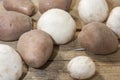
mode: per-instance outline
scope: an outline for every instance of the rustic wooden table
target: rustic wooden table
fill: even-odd
[[[30,67],[28,68],[24,67],[23,69],[24,73],[23,78],[20,80],[76,80],[72,78],[71,78],[69,74],[68,73],[66,68],[69,61],[73,58],[77,56],[85,55],[91,57],[95,63],[97,68],[96,73],[91,79],[87,79],[90,80],[120,80],[120,47],[118,51],[110,55],[94,55],[94,54],[83,51],[75,51],[72,49],[79,48],[80,48],[80,44],[79,46],[76,40],[75,40],[81,28],[81,23],[83,23],[79,20],[76,7],[79,0],[73,0],[72,8],[71,12],[70,12],[72,16],[73,16],[76,21],[77,25],[77,29],[75,37],[73,41],[65,45],[55,46],[54,45],[54,50],[52,55],[48,61],[42,68],[38,69],[34,69]],[[107,0],[109,4],[110,7],[112,8],[120,5],[120,0]],[[11,46],[16,49],[16,47],[17,41],[13,42],[4,42],[0,41],[0,44],[6,44]],[[38,13],[32,18],[35,19],[37,22],[37,20],[40,16],[40,14]],[[2,1],[0,4],[0,12],[5,11],[5,10],[2,5]],[[38,0],[33,0],[34,4],[35,3],[37,7],[38,5]],[[0,0],[1,1],[3,0]],[[36,26],[36,23],[35,24]]]
[[[96,74],[90,79],[88,80],[120,80],[120,48],[117,52],[110,55],[94,55],[94,54],[83,51],[74,51],[73,49],[80,47],[80,45],[78,45],[76,40],[73,41],[68,44],[59,46],[54,46],[54,50],[52,55],[49,60],[42,68],[38,69],[28,68],[27,74],[26,71],[27,69],[25,66],[24,71],[24,73],[27,75],[23,75],[25,76],[24,79],[20,79],[23,80],[74,80],[76,79],[72,79],[68,73],[66,68],[69,61],[70,60],[75,57],[78,56],[79,56],[83,55],[88,56],[92,58],[96,65],[97,71],[96,69]],[[13,42],[3,42],[1,41],[0,43],[9,45],[16,49],[16,47],[17,41]]]

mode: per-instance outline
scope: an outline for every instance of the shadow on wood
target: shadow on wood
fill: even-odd
[[[54,59],[57,55],[59,50],[59,46],[54,46],[55,49],[54,49],[50,58],[51,59],[52,59],[50,62],[48,62],[39,69],[43,69],[42,70],[48,67],[53,61],[52,60],[54,60]],[[48,59],[48,61],[49,61],[49,60]]]

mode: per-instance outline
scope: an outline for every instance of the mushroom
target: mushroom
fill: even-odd
[[[20,78],[22,74],[22,70],[23,66],[22,61],[20,56],[14,49],[9,46],[4,44],[0,44],[0,80],[19,80],[19,78]]]
[[[64,44],[70,41],[73,37],[76,30],[76,26],[75,22],[71,16],[70,14],[63,10],[59,9],[51,9],[47,11],[40,17],[40,18],[37,24],[37,29],[40,29],[48,33],[53,39],[56,44]]]
[[[94,62],[92,61],[93,60],[86,56],[79,56],[74,58],[68,63],[68,64],[67,68],[71,76],[72,77],[78,79],[87,79],[93,76],[94,75],[96,70]]]
[[[117,33],[115,34],[119,37],[117,38],[120,38],[120,7],[115,7],[110,14],[110,15],[106,23],[107,26],[115,33]]]
[[[86,23],[89,23],[95,21],[101,22],[105,21],[108,15],[109,10],[108,5],[106,1],[107,0],[80,0],[78,8],[79,15],[82,20]]]

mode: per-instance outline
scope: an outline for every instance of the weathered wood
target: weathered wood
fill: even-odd
[[[25,80],[74,80],[76,79],[72,79],[68,73],[66,68],[68,63],[68,61],[49,61],[43,68],[39,69],[37,69],[29,68],[29,71],[27,75],[24,79]],[[95,76],[88,80],[119,80],[120,72],[120,63],[116,63],[112,64],[111,62],[105,62],[107,63],[103,62],[95,62],[96,64],[97,69],[96,74]]]
[[[87,53],[83,51],[80,51],[68,50],[75,47],[70,47],[76,42],[70,43],[66,45],[59,46],[55,46],[55,48],[53,52],[53,54],[49,60],[42,68],[38,69],[29,68],[29,70],[27,74],[23,80],[75,80],[73,79],[72,79],[68,73],[66,68],[69,61],[70,60],[74,57],[83,55],[90,56],[94,61],[96,65],[97,68],[96,75],[92,78],[88,80],[119,80],[120,72],[120,57],[119,59],[120,53],[120,48],[116,53],[109,55],[95,55],[91,53]],[[16,43],[18,42],[0,42],[1,43],[8,44],[15,48],[16,48]],[[61,47],[60,49],[58,48]]]

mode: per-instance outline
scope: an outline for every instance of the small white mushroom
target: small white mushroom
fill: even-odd
[[[107,4],[106,0],[80,0],[78,8],[79,15],[82,20],[86,23],[89,23],[95,21],[102,22],[107,18],[109,10],[108,8],[108,4]]]
[[[120,38],[120,7],[115,7],[110,14],[110,15],[106,23],[106,24],[112,31],[116,33],[119,38]]]
[[[70,41],[73,37],[76,29],[76,25],[74,20],[73,19],[70,14],[63,10],[59,9],[51,9],[47,11],[42,15],[37,24],[37,28],[42,30],[48,33],[49,33],[49,34],[53,39],[56,44],[64,44]]]
[[[78,79],[86,79],[92,77],[95,73],[95,64],[94,63],[89,57],[85,56],[80,56],[73,58],[68,64],[67,68],[71,76],[72,77]]]
[[[1,44],[0,45],[0,80],[19,80],[20,76],[21,78],[22,72],[22,61],[19,55],[14,49],[7,45]]]

